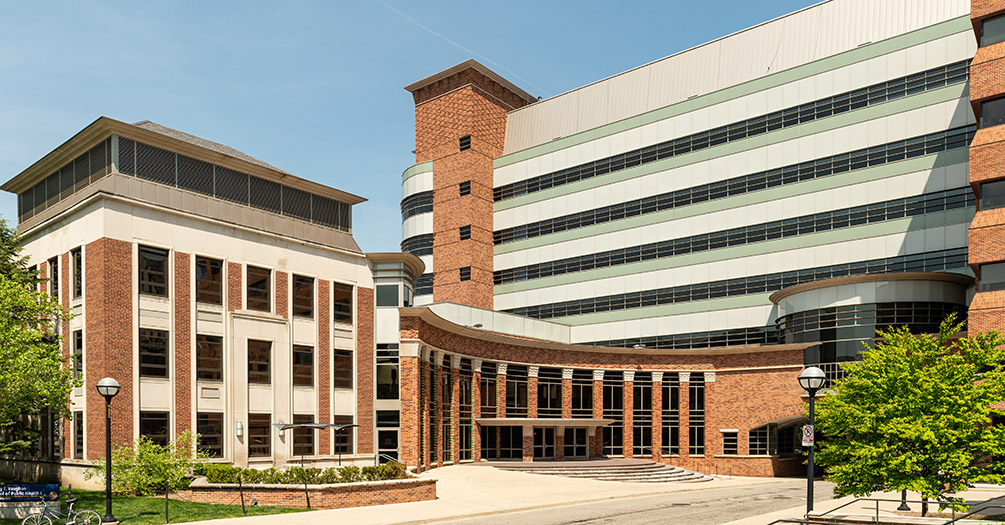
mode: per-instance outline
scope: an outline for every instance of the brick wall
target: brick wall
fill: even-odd
[[[132,291],[132,247],[131,243],[103,238],[86,245],[83,250],[84,264],[84,299],[86,312],[85,327],[87,338],[87,360],[89,387],[84,389],[87,397],[86,432],[88,459],[104,458],[105,442],[105,402],[93,386],[97,380],[107,376],[117,380],[122,388],[111,403],[112,445],[128,444],[133,441],[133,350],[132,307],[134,298]]]
[[[60,272],[60,301],[65,313],[70,311],[70,261],[68,252],[59,256]],[[72,457],[73,448],[73,440],[72,428],[70,418],[63,421],[63,436],[62,457],[67,458]],[[69,319],[62,323],[62,349],[65,362],[72,364],[70,360],[71,344],[72,344]],[[86,330],[84,333],[86,352],[87,336]],[[86,362],[85,364],[85,380],[87,375]]]
[[[356,429],[357,443],[357,454],[372,453],[376,451],[374,444],[374,358],[374,292],[372,288],[357,287],[357,321],[356,325],[357,335],[356,359],[357,383],[356,395],[357,411],[356,421],[361,427]]]
[[[331,282],[323,280],[318,280],[317,307],[318,328],[317,343],[317,356],[318,370],[317,375],[318,397],[318,423],[331,423],[331,367],[330,328],[330,300]],[[328,454],[332,453],[332,428],[326,428],[318,431],[319,448],[319,454]]]
[[[187,430],[193,430],[192,425],[192,322],[191,315],[193,304],[191,298],[191,259],[190,254],[175,252],[174,269],[175,278],[174,285],[175,300],[174,331],[175,371],[173,383],[175,387],[175,431],[179,434]]]
[[[409,479],[403,480],[325,485],[309,485],[308,490],[312,509],[331,509],[436,500],[436,481],[432,479]],[[243,485],[244,500],[249,506],[252,499],[258,499],[259,505],[298,508],[307,508],[303,485]],[[230,505],[241,505],[241,497],[236,484],[209,484],[198,480],[187,490],[176,494],[181,499],[197,502]]]
[[[289,274],[285,272],[276,271],[275,280],[276,299],[275,300],[275,314],[280,316],[285,319],[289,319]]]
[[[235,311],[244,309],[243,300],[243,291],[242,287],[243,277],[243,266],[239,263],[229,262],[227,265],[228,270],[227,285],[227,307],[228,311]]]

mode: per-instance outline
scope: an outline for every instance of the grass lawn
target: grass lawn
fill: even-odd
[[[114,516],[123,524],[164,524],[164,497],[141,497],[113,496],[112,507]],[[175,523],[242,516],[241,505],[218,505],[186,502],[172,499],[169,505],[169,516],[171,523]],[[73,490],[73,496],[80,499],[75,505],[76,510],[91,509],[103,517],[105,508],[104,491],[93,491]],[[247,515],[266,515],[305,511],[304,509],[258,506],[252,507],[248,498]],[[0,519],[0,525],[19,525],[21,520],[7,519]],[[60,490],[63,511],[65,511],[66,487]]]

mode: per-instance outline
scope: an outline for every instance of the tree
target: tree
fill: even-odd
[[[955,315],[942,322],[939,335],[913,335],[905,326],[877,332],[880,337],[874,348],[863,352],[864,361],[843,365],[849,376],[833,385],[837,394],[826,396],[818,402],[817,422],[820,432],[831,439],[820,443],[819,463],[826,468],[828,480],[836,483],[835,494],[863,496],[879,490],[909,490],[940,502],[959,502],[949,493],[963,490],[972,482],[1002,483],[1001,469],[987,463],[986,458],[1005,454],[1005,428],[992,426],[992,405],[1005,399],[1005,337],[995,332],[959,339],[953,338],[965,324],[956,322]]]
[[[0,316],[0,454],[24,453],[33,448],[38,435],[29,423],[51,409],[53,419],[69,416],[68,397],[75,383],[71,370],[65,364],[55,326],[70,318],[54,298],[38,290],[39,276],[28,269],[26,258],[20,256],[19,235],[0,219],[0,310],[5,314]]]
[[[166,484],[171,491],[186,489],[192,480],[189,475],[192,471],[203,466],[209,458],[208,452],[197,450],[197,436],[187,429],[176,437],[176,441],[163,445],[158,444],[143,435],[133,443],[117,446],[112,453],[112,488],[116,494],[143,495],[152,495],[163,491]],[[105,465],[103,461],[94,461],[91,467],[86,471],[85,478],[99,477],[105,479]]]

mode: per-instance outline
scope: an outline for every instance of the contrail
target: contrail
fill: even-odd
[[[456,42],[419,22],[407,14],[391,6],[384,0],[378,0],[380,4],[399,16],[430,34],[465,52],[490,64],[508,73],[514,78],[548,96],[551,96],[547,91],[519,75],[508,68]]]

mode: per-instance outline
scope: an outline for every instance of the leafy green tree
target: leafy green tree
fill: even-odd
[[[209,458],[208,453],[196,450],[197,436],[187,430],[177,436],[176,441],[163,445],[155,443],[146,437],[140,437],[134,444],[122,445],[115,448],[112,454],[112,490],[118,494],[141,495],[150,495],[163,492],[166,483],[172,491],[186,489],[192,480],[190,474],[196,469],[201,467]],[[105,467],[103,460],[94,462],[85,474],[85,478],[99,477],[104,479]]]
[[[26,258],[20,255],[19,238],[15,230],[8,227],[5,221],[0,220],[0,309],[3,313],[0,317],[0,437],[0,454],[29,452],[33,447],[39,433],[31,428],[30,423],[51,408],[54,419],[69,416],[68,397],[75,383],[71,370],[66,366],[55,329],[56,324],[69,319],[57,301],[38,289],[39,277],[28,269]]]
[[[833,385],[837,394],[826,396],[818,402],[817,422],[819,430],[830,439],[820,442],[819,464],[826,468],[828,480],[836,483],[835,494],[863,496],[881,490],[908,490],[918,492],[924,498],[946,503],[960,501],[950,493],[963,490],[973,482],[1002,483],[1001,468],[986,461],[988,457],[1005,455],[1005,428],[992,426],[992,405],[1005,399],[1005,337],[995,332],[958,339],[953,338],[964,326],[951,316],[941,324],[939,335],[913,335],[905,326],[878,332],[880,339],[873,348],[863,352],[864,361],[843,365],[849,376]]]

